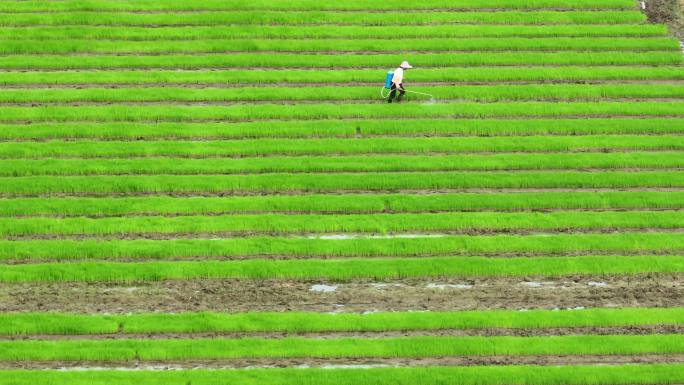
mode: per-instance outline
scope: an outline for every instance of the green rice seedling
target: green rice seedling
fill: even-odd
[[[408,53],[423,52],[478,52],[481,56],[490,52],[533,51],[620,51],[625,52],[630,51],[679,52],[679,41],[671,38],[654,38],[643,39],[612,37],[608,38],[596,37],[588,38],[572,37],[512,38],[442,38],[394,39],[392,47],[388,47],[387,39],[358,39],[352,40],[330,39],[242,39],[128,41],[124,45],[119,41],[83,39],[55,40],[0,40],[0,54],[67,54],[82,53],[105,54],[128,54],[215,53],[238,52],[287,52],[294,53],[317,52],[393,52],[400,51]]]
[[[389,67],[406,58],[422,68],[439,67],[482,66],[522,66],[531,64],[552,66],[567,65],[679,65],[682,61],[681,52],[675,51],[643,52],[567,52],[515,52],[479,53],[467,52],[456,55],[446,53],[369,54],[365,55],[343,54],[300,54],[242,53],[193,55],[176,54],[172,55],[77,55],[71,56],[49,55],[14,55],[0,57],[0,69],[49,69],[53,70],[76,69],[187,69],[268,68],[376,68]]]
[[[563,25],[567,24],[590,25],[617,24],[645,24],[646,15],[636,10],[622,11],[617,10],[605,11],[541,11],[527,10],[523,11],[471,12],[339,12],[305,11],[289,12],[260,10],[262,11],[151,13],[99,12],[37,13],[8,13],[0,14],[0,26],[186,26],[265,25],[355,25],[386,26],[409,25],[475,24],[514,25],[522,24],[533,25]]]
[[[446,154],[482,153],[533,152],[542,153],[632,150],[682,150],[684,145],[678,135],[628,135],[560,136],[485,137],[381,138],[350,139],[346,138],[298,139],[252,139],[213,141],[98,141],[88,140],[80,141],[6,142],[0,143],[0,159],[45,158],[118,158],[141,157],[196,157],[205,158],[285,155],[289,156],[312,155],[395,154],[405,155],[414,154]],[[266,164],[272,160],[265,159],[253,161],[244,159],[243,163],[250,163],[256,168],[258,164]],[[678,164],[676,158],[664,161],[665,166]],[[635,155],[625,154],[621,155],[615,154],[610,156],[627,158]],[[587,158],[597,159],[601,155],[587,154]],[[538,156],[547,156],[547,164],[552,162],[547,154]],[[300,162],[307,162],[303,157]]]
[[[193,176],[163,175],[131,176],[64,176],[0,177],[0,193],[6,197],[19,196],[38,196],[88,194],[98,195],[117,194],[188,194],[192,195],[233,194],[237,195],[271,193],[362,191],[444,190],[493,189],[604,189],[627,188],[684,188],[684,175],[676,171],[609,172],[541,171],[493,172],[402,172],[380,173],[323,173],[311,174],[289,173],[234,175],[197,175]]]
[[[564,25],[480,25],[465,24],[461,25],[419,25],[408,28],[401,26],[337,26],[331,29],[327,26],[239,25],[176,28],[170,27],[144,28],[145,27],[82,26],[27,27],[23,28],[0,27],[0,40],[62,40],[79,39],[141,41],[176,40],[247,39],[310,39],[333,38],[357,39],[376,38],[395,39],[398,35],[405,39],[416,38],[434,38],[535,37],[663,37],[667,35],[667,29],[664,25],[656,24],[637,25],[633,24],[595,25],[568,24]]]
[[[208,158],[202,159],[180,158],[96,159],[9,159],[0,163],[0,176],[77,175],[147,175],[154,174],[179,175],[293,172],[369,172],[392,171],[453,171],[476,170],[563,170],[586,169],[667,169],[684,167],[684,161],[677,152],[658,151],[649,153],[645,152],[521,154],[436,155],[420,156],[406,154],[390,156],[308,156],[286,157],[275,156],[251,158]]]
[[[676,229],[684,227],[684,216],[674,211],[594,212],[570,212],[558,211],[550,213],[439,213],[404,214],[289,215],[261,214],[218,216],[146,217],[93,218],[8,218],[0,222],[0,237],[18,237],[51,235],[64,236],[83,235],[98,236],[135,236],[147,234],[210,234],[214,233],[249,234],[367,233],[375,234],[425,232],[463,232],[500,231],[504,232],[527,231],[571,231],[666,229]]]
[[[506,193],[387,194],[279,195],[239,197],[177,197],[159,196],[104,198],[28,198],[0,199],[0,217],[23,216],[77,216],[100,217],[148,215],[180,215],[268,213],[334,213],[338,214],[391,212],[395,213],[495,211],[511,212],[561,210],[684,209],[684,192],[637,191],[633,192],[552,192]]]
[[[351,237],[347,239],[337,239],[302,237],[267,237],[263,236],[242,238],[150,240],[40,240],[20,241],[0,240],[0,261],[49,261],[72,260],[126,259],[144,260],[151,259],[214,258],[231,258],[285,256],[292,258],[333,257],[377,257],[442,255],[446,254],[471,255],[487,254],[496,255],[524,254],[545,255],[590,254],[598,255],[607,253],[636,255],[645,253],[676,254],[684,251],[684,236],[678,233],[636,232],[624,232],[607,234],[551,234],[478,236],[454,235],[436,237],[420,236],[415,238],[397,237]]]
[[[460,277],[559,277],[571,275],[637,275],[659,273],[684,273],[684,256],[631,256],[515,257],[497,258],[468,256],[463,257],[374,258],[320,259],[254,259],[223,261],[114,262],[87,262],[14,264],[4,265],[0,272],[0,282],[139,282],[169,280],[202,279],[321,279],[336,281],[346,281],[352,279],[382,279]]]
[[[120,70],[98,71],[12,71],[4,72],[0,80],[1,85],[79,85],[85,88],[100,85],[120,84],[125,85],[187,85],[202,84],[211,85],[311,83],[315,84],[336,83],[378,83],[378,69],[330,69],[322,70],[308,69],[232,70],[209,71],[187,70],[183,71],[169,70]],[[427,68],[410,74],[413,82],[517,82],[521,81],[558,82],[573,82],[629,80],[684,80],[684,67],[661,66],[657,67],[599,66],[566,66],[562,67],[513,67]]]
[[[385,312],[361,313],[271,312],[219,313],[212,312],[190,313],[150,313],[119,315],[48,313],[0,313],[0,335],[75,335],[129,333],[227,333],[246,332],[251,333],[268,332],[299,333],[324,332],[366,332],[428,330],[466,330],[496,328],[519,329],[644,326],[661,325],[684,325],[684,308],[598,308],[575,310],[531,310],[524,312],[512,310],[414,312]]]
[[[608,115],[623,117],[631,116],[684,117],[684,102],[677,101],[661,102],[650,101],[642,102],[602,102],[512,102],[486,103],[466,102],[438,103],[427,106],[416,103],[408,103],[398,108],[393,108],[385,103],[367,103],[337,104],[333,103],[303,104],[294,109],[289,105],[275,103],[269,104],[240,104],[224,106],[195,106],[162,104],[150,106],[113,105],[99,106],[44,106],[39,108],[31,107],[0,106],[0,122],[84,122],[88,121],[105,122],[157,122],[208,121],[301,120],[380,118],[392,117],[396,119],[411,118],[490,118],[525,117],[604,117]]]
[[[377,99],[378,87],[364,86],[312,86],[292,88],[274,87],[185,88],[173,87],[128,88],[38,89],[9,89],[0,94],[0,103],[57,103],[90,102],[104,103],[119,102],[209,102],[308,100],[314,101],[351,100],[360,100],[365,101]],[[605,83],[601,84],[568,84],[480,85],[434,86],[411,88],[421,91],[428,91],[439,96],[439,100],[465,100],[482,102],[560,100],[564,101],[618,99],[684,99],[684,88],[679,84],[634,84]],[[416,94],[408,97],[409,100],[429,100],[429,96]]]
[[[113,383],[130,385],[143,383],[150,385],[224,385],[232,384],[299,385],[432,385],[444,384],[461,385],[620,385],[647,384],[662,385],[684,381],[684,364],[632,364],[631,365],[583,366],[568,365],[562,366],[527,366],[523,365],[509,366],[433,367],[393,368],[316,368],[303,370],[298,368],[278,369],[211,370],[207,369],[177,370],[96,370],[80,371],[58,370],[0,370],[0,384],[29,385],[48,382],[53,385],[84,383],[92,385],[104,385]]]
[[[0,166],[0,176],[60,175],[130,175],[163,174],[183,175],[291,172],[367,172],[390,171],[451,171],[474,170],[514,170],[619,169],[623,168],[660,169],[678,168],[684,166],[677,152],[659,152],[649,153],[642,152],[628,153],[623,152],[590,154],[581,153],[571,154],[508,154],[443,156],[439,155],[423,156],[404,155],[400,156],[300,157],[233,158],[224,159],[148,158],[118,160],[88,160],[58,159],[6,160]]]
[[[113,316],[49,313],[0,313],[0,334],[7,335],[49,334],[53,335],[106,334],[116,333],[121,325],[119,321]]]
[[[17,12],[50,12],[101,11],[211,11],[280,10],[288,11],[309,10],[394,10],[399,9],[403,10],[464,9],[541,9],[545,8],[558,9],[634,9],[634,4],[629,0],[576,0],[571,3],[565,0],[530,0],[524,3],[513,0],[483,0],[476,2],[465,0],[453,0],[447,3],[441,0],[426,0],[418,4],[407,2],[400,2],[394,6],[369,0],[349,0],[343,3],[322,3],[312,0],[292,0],[286,3],[274,0],[254,0],[247,4],[238,0],[208,0],[200,4],[187,0],[179,0],[169,3],[150,0],[139,1],[121,0],[115,3],[99,0],[93,0],[86,2],[72,0],[62,2],[45,4],[33,1],[11,1],[1,4],[0,11],[8,13]]]
[[[230,359],[247,358],[419,358],[457,356],[501,356],[570,355],[626,355],[649,354],[675,354],[684,352],[684,336],[677,334],[659,335],[589,335],[522,337],[504,336],[482,337],[478,336],[456,337],[413,336],[393,338],[306,338],[300,337],[266,338],[247,337],[236,339],[221,338],[205,339],[163,339],[67,340],[30,340],[0,341],[0,361],[11,362],[34,361],[77,361],[122,362],[135,360],[146,361]]]
[[[403,119],[398,121],[373,119],[285,121],[262,121],[231,123],[226,122],[142,123],[127,123],[113,122],[109,123],[77,122],[62,123],[0,124],[0,139],[8,140],[43,139],[76,139],[105,140],[206,139],[293,138],[355,138],[362,141],[366,138],[382,136],[387,137],[411,137],[419,141],[423,137],[437,137],[450,136],[467,137],[471,136],[490,137],[502,136],[508,137],[538,135],[535,140],[544,141],[546,135],[571,135],[575,136],[594,135],[612,135],[614,139],[610,144],[613,148],[619,140],[625,142],[621,135],[658,134],[684,134],[684,119],[654,117],[647,119],[614,117],[610,118],[556,119],[508,119],[494,118],[485,120],[479,119]],[[297,142],[288,142],[288,149]],[[317,146],[322,146],[323,142],[317,142]],[[351,146],[348,141],[343,147]],[[642,142],[633,149],[643,146]],[[13,146],[22,147],[17,142]]]

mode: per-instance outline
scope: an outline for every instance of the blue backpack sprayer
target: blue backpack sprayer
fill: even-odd
[[[388,71],[386,75],[385,83],[383,87],[381,88],[380,93],[381,97],[384,99],[388,97],[391,89],[393,76],[394,76],[394,72],[392,71]],[[434,100],[434,96],[430,94],[419,92],[407,90],[404,90],[405,92],[423,95],[430,97],[430,101]]]

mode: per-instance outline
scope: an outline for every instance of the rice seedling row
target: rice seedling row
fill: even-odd
[[[0,54],[107,54],[161,54],[184,53],[269,52],[305,53],[310,52],[393,52],[400,51],[415,55],[415,52],[437,53],[442,52],[476,52],[480,55],[485,55],[491,51],[495,52],[528,51],[627,51],[680,52],[679,41],[669,38],[659,37],[635,39],[614,37],[606,38],[599,37],[583,38],[574,37],[530,38],[472,38],[448,38],[396,39],[392,48],[387,47],[387,39],[368,39],[350,40],[328,39],[235,39],[151,41],[129,41],[123,46],[120,41],[71,39],[50,41],[21,39],[17,40],[0,40]]]
[[[5,240],[0,240],[0,261],[51,261],[116,259],[133,260],[161,260],[194,258],[211,259],[240,259],[251,257],[312,258],[318,257],[333,258],[416,256],[459,255],[473,255],[486,254],[495,256],[536,255],[667,254],[676,255],[684,251],[684,236],[675,232],[623,232],[608,234],[551,234],[511,235],[452,235],[405,237],[349,237],[345,239],[318,237],[274,237],[262,236],[212,239],[126,240]]]
[[[111,261],[85,261],[25,263],[4,265],[0,273],[0,283],[79,282],[137,283],[158,281],[204,279],[241,279],[256,280],[273,279],[341,281],[360,278],[384,281],[406,278],[425,279],[443,279],[449,277],[468,279],[475,277],[562,277],[582,275],[599,277],[610,275],[642,276],[648,274],[681,274],[684,270],[684,256],[612,256],[590,255],[592,256],[514,257],[500,258],[468,256],[401,258],[371,258],[361,257],[338,259],[333,258],[317,259],[268,259],[253,258],[240,260],[156,261],[119,262]]]
[[[191,70],[153,70],[37,71],[33,72],[17,71],[3,72],[0,78],[0,84],[7,86],[29,86],[76,85],[86,88],[101,85],[219,85],[247,85],[305,83],[323,84],[328,83],[360,83],[377,82],[377,69],[358,70],[354,69],[309,69],[305,70],[293,69],[247,70],[232,69],[211,71]],[[413,82],[545,82],[616,81],[675,81],[684,80],[684,68],[676,66],[641,67],[619,66],[567,66],[563,67],[476,67],[425,69],[411,75]]]
[[[70,217],[76,216],[99,217],[156,215],[168,216],[209,215],[262,213],[307,213],[330,214],[450,212],[495,211],[508,212],[566,210],[677,210],[684,208],[684,192],[658,192],[557,192],[503,193],[403,194],[318,194],[286,196],[214,197],[174,197],[164,196],[101,198],[26,198],[0,199],[0,217],[24,217],[37,216]]]
[[[149,175],[153,174],[182,175],[294,172],[308,173],[329,172],[455,171],[474,170],[565,170],[630,169],[630,171],[656,169],[675,169],[684,168],[684,162],[677,152],[648,152],[522,154],[449,155],[412,156],[408,155],[382,156],[338,156],[324,157],[320,156],[286,157],[271,156],[260,158],[211,158],[201,159],[148,157],[136,159],[93,159],[89,160],[75,159],[18,159],[4,160],[0,166],[0,176],[77,175]]]
[[[358,100],[369,101],[377,98],[378,87],[338,86],[318,86],[287,89],[276,87],[197,88],[193,89],[170,87],[131,88],[45,89],[15,89],[5,90],[0,96],[0,103],[56,103],[89,102],[107,103],[114,102],[207,102],[307,100],[318,101],[341,101]],[[496,85],[492,86],[487,85],[429,86],[429,91],[439,95],[440,100],[470,100],[484,102],[527,100],[561,100],[565,101],[615,99],[684,99],[684,84],[625,84],[614,83],[593,85],[573,84]],[[415,100],[429,100],[430,96],[416,95],[409,98]],[[428,87],[417,87],[419,91],[428,91]]]
[[[336,233],[376,233],[449,232],[478,232],[501,231],[507,232],[526,231],[588,231],[666,229],[675,230],[684,227],[684,214],[678,211],[578,212],[557,211],[552,213],[444,213],[392,214],[304,215],[253,214],[249,215],[158,217],[152,216],[90,219],[86,218],[40,218],[6,219],[0,224],[0,237],[26,237],[52,235],[59,236],[109,236],[126,237],[147,234],[209,234],[230,233],[235,235],[244,234],[313,234]]]
[[[652,151],[666,151],[681,150],[684,143],[680,135],[625,135],[619,136],[607,135],[557,136],[485,137],[386,138],[259,139],[251,139],[208,141],[167,140],[157,141],[103,141],[82,140],[76,141],[0,142],[0,158],[7,159],[72,158],[187,157],[209,158],[216,157],[260,157],[278,155],[298,156],[311,155],[396,154],[450,154],[485,153],[489,155],[512,152],[543,153],[572,152]],[[250,163],[256,168],[259,164],[276,163],[273,159],[261,159]],[[666,161],[666,166],[673,167],[679,164],[676,158]],[[627,159],[630,153],[605,155]],[[602,155],[586,154],[587,159],[597,159]],[[344,159],[340,158],[337,167],[342,167]],[[374,158],[368,160],[367,167],[371,167]],[[305,157],[292,162],[306,162]],[[495,161],[495,156],[484,159]],[[551,162],[548,154],[546,164]]]
[[[176,333],[257,333],[280,332],[294,334],[325,332],[359,332],[469,330],[502,328],[509,329],[536,330],[558,328],[649,326],[658,325],[684,325],[684,308],[597,308],[565,311],[541,310],[532,310],[525,312],[510,310],[427,312],[378,312],[366,314],[352,313],[334,314],[310,312],[291,312],[287,313],[267,312],[224,313],[210,312],[174,314],[170,313],[151,313],[118,315],[53,313],[0,313],[0,335],[13,336],[26,335],[119,335],[147,333],[153,334]]]
[[[325,25],[333,27],[349,25],[377,26],[418,25],[435,26],[455,24],[498,25],[563,25],[570,24],[587,25],[644,24],[646,18],[644,14],[634,10],[586,11],[570,11],[560,12],[543,10],[482,12],[473,11],[465,12],[335,12],[311,11],[285,12],[260,10],[261,11],[172,13],[78,12],[41,14],[21,13],[0,13],[0,26],[28,27],[45,26],[122,26],[157,27],[168,26],[181,27],[185,26],[268,25],[292,25],[296,26]]]
[[[626,117],[630,116],[659,117],[684,117],[684,102],[676,101],[657,102],[653,101],[639,102],[623,102],[601,101],[597,102],[512,102],[487,103],[465,102],[436,103],[427,108],[419,104],[409,104],[399,109],[389,109],[376,103],[334,104],[330,103],[303,104],[294,109],[289,105],[276,103],[254,104],[240,104],[225,106],[191,106],[163,104],[148,106],[111,105],[103,106],[44,106],[40,108],[8,106],[0,106],[0,122],[6,123],[17,122],[118,122],[122,121],[143,122],[218,121],[288,120],[349,119],[368,118],[466,118],[547,117],[602,117],[611,116]]]
[[[623,336],[567,336],[523,337],[496,336],[492,337],[430,337],[374,338],[343,338],[325,339],[294,337],[287,337],[279,339],[251,338],[229,339],[225,338],[203,339],[160,339],[152,340],[130,339],[109,340],[11,341],[0,341],[0,361],[88,361],[109,362],[207,359],[270,358],[384,358],[403,357],[418,358],[452,356],[486,356],[502,355],[506,356],[531,355],[612,355],[647,354],[671,354],[684,352],[684,335],[665,335]]]
[[[601,25],[579,24],[537,25],[493,25],[489,24],[481,25],[461,24],[463,25],[444,25],[414,26],[410,29],[400,26],[337,26],[333,28],[326,26],[274,26],[236,25],[205,27],[188,27],[180,28],[166,27],[66,26],[38,27],[0,27],[0,40],[44,40],[48,41],[73,39],[141,41],[172,40],[250,39],[360,39],[375,38],[394,39],[398,35],[405,39],[416,38],[456,38],[517,37],[667,37],[667,28],[662,25],[626,24]]]
[[[639,172],[609,171],[581,172],[575,171],[553,172],[546,171],[492,172],[473,172],[320,173],[316,174],[273,173],[238,175],[195,175],[103,176],[64,176],[0,177],[0,194],[6,197],[25,196],[42,196],[58,194],[74,195],[85,194],[101,195],[120,194],[180,194],[207,195],[324,192],[355,191],[454,190],[548,189],[614,189],[618,188],[679,189],[684,187],[684,176],[679,171],[643,171]]]
[[[327,54],[323,53],[311,54],[238,53],[222,54],[114,55],[14,55],[0,57],[0,69],[53,70],[78,69],[188,69],[267,68],[379,68],[391,65],[398,60],[408,59],[425,68],[436,67],[481,66],[524,66],[528,64],[556,66],[566,65],[625,66],[644,65],[678,65],[682,63],[682,53],[675,50],[650,52],[618,51],[606,52],[580,52],[574,51],[552,52],[466,52],[456,55],[449,53],[366,54],[360,55],[345,53]]]
[[[245,4],[238,0],[220,1],[212,0],[197,4],[188,0],[177,1],[173,3],[166,3],[155,1],[132,1],[124,0],[114,4],[104,1],[91,1],[87,3],[76,1],[67,1],[47,4],[36,2],[11,1],[4,4],[0,7],[0,12],[10,13],[15,12],[67,12],[90,11],[212,11],[279,10],[289,11],[308,10],[357,10],[361,11],[370,10],[428,10],[439,9],[443,10],[466,9],[541,9],[545,8],[582,9],[633,9],[633,4],[627,0],[602,0],[596,1],[578,0],[570,4],[563,0],[531,0],[522,4],[513,0],[488,0],[475,3],[465,0],[450,1],[449,6],[440,0],[428,0],[418,4],[401,3],[395,6],[388,4],[382,4],[369,0],[351,0],[341,4],[325,4],[311,0],[295,0],[285,3],[273,0],[259,0]]]
[[[619,139],[621,135],[679,135],[684,133],[684,118],[613,118],[555,119],[506,119],[496,118],[484,120],[480,119],[405,119],[398,121],[390,121],[379,119],[360,119],[344,121],[319,120],[295,121],[241,122],[237,123],[219,122],[150,123],[130,122],[95,123],[89,122],[0,124],[0,140],[87,139],[94,141],[176,139],[187,140],[277,138],[343,138],[396,137],[472,137],[498,137],[568,135],[578,136],[595,135],[612,135],[614,139]],[[288,147],[295,143],[289,142]]]

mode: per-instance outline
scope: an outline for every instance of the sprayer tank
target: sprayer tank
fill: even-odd
[[[393,76],[393,71],[388,71],[387,76],[386,74],[385,88],[390,89],[391,87]]]

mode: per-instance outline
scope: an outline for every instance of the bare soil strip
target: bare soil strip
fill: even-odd
[[[347,99],[341,100],[329,99],[285,100],[251,100],[217,101],[182,101],[174,100],[152,101],[86,101],[64,102],[44,102],[40,101],[15,103],[9,102],[1,103],[5,107],[12,107],[67,106],[71,107],[76,106],[173,106],[224,106],[247,105],[292,105],[292,106],[323,103],[328,104],[340,105],[361,104],[365,105],[382,99],[375,97],[370,97],[366,99]],[[543,98],[513,99],[503,98],[497,101],[450,98],[437,99],[428,102],[433,104],[445,104],[457,102],[468,102],[493,103],[509,101],[552,101],[575,102],[590,102],[594,101],[611,102],[678,102],[684,100],[680,98],[665,98],[661,97],[647,98],[626,97],[616,98],[603,97],[599,98],[585,98],[579,97],[570,99],[566,98]],[[427,103],[427,100],[420,99],[406,102],[404,103]]]
[[[320,190],[312,191],[304,190],[268,191],[268,195],[280,195],[284,196],[305,195],[316,192],[320,193],[340,195],[349,194],[370,194],[368,195],[391,193],[420,194],[428,195],[450,193],[514,193],[519,192],[523,193],[542,192],[613,192],[617,191],[628,192],[682,192],[684,188],[670,187],[630,187],[628,188],[541,188],[517,189],[485,189],[481,188],[463,189],[444,189],[414,190],[408,189],[386,190],[357,190],[353,189],[343,190]],[[264,195],[264,191],[235,191],[228,190],[217,192],[194,192],[190,193],[176,192],[138,192],[116,193],[53,193],[31,194],[10,194],[0,193],[0,198],[17,198],[28,197],[35,198],[86,197],[133,197],[156,196],[185,197],[213,197],[236,196],[259,196]]]
[[[248,82],[232,83],[208,83],[204,82],[194,83],[175,82],[152,83],[102,83],[95,81],[91,83],[35,83],[3,85],[3,89],[79,89],[102,88],[110,89],[131,88],[176,88],[180,87],[194,89],[217,88],[234,88],[257,87],[267,88],[278,87],[287,87],[291,88],[325,86],[332,84],[339,87],[354,87],[365,86],[369,87],[382,86],[379,81],[375,83],[361,82],[331,83],[327,82],[290,83],[286,82],[280,83],[252,83]],[[678,79],[651,79],[631,80],[609,79],[591,79],[587,80],[577,79],[546,79],[544,80],[513,81],[503,80],[481,81],[470,81],[420,82],[412,82],[411,87],[481,85],[522,85],[545,84],[582,84],[589,85],[612,84],[640,84],[649,85],[653,84],[668,85],[684,85],[684,80]]]
[[[513,365],[599,365],[678,363],[684,362],[684,354],[671,354],[663,355],[651,354],[649,355],[541,355],[519,356],[465,356],[418,358],[398,358],[380,359],[358,358],[285,358],[258,358],[207,360],[165,361],[96,362],[86,361],[34,361],[0,362],[0,369],[49,369],[82,370],[108,368],[131,369],[155,369],[160,370],[189,369],[252,368],[256,367],[271,368],[288,368],[297,367],[301,368],[318,367],[328,368],[341,367],[403,367]]]
[[[474,236],[507,234],[514,235],[549,234],[608,234],[624,232],[655,233],[665,233],[684,234],[684,228],[621,227],[623,228],[606,227],[589,229],[581,228],[565,227],[554,229],[538,229],[532,228],[528,229],[512,228],[497,229],[489,228],[469,228],[449,230],[429,231],[412,230],[383,233],[378,231],[364,232],[343,232],[345,231],[316,233],[302,232],[270,231],[255,231],[237,232],[233,231],[213,232],[174,232],[170,233],[150,232],[131,232],[111,234],[41,234],[0,236],[0,239],[13,240],[57,240],[61,239],[84,240],[90,239],[107,240],[115,240],[119,239],[132,240],[146,239],[155,240],[225,238],[244,238],[264,236],[303,237],[313,238],[322,237],[335,237],[362,238],[379,236],[388,238],[397,237],[420,237],[454,235],[470,235]]]
[[[419,278],[379,281],[368,279],[358,279],[345,282],[332,282],[324,280],[253,280],[221,279],[176,280],[130,284],[102,283],[0,283],[0,311],[55,311],[81,313],[104,313],[214,311],[233,312],[256,311],[305,311],[336,312],[456,310],[493,309],[571,309],[589,307],[684,307],[684,274],[649,274],[629,276],[569,276],[552,280],[541,277],[513,278]],[[334,291],[320,292],[312,290],[314,284],[328,284],[336,287]]]
[[[684,212],[684,208],[671,208],[636,207],[632,208],[549,208],[503,209],[485,208],[474,210],[445,210],[411,211],[409,212],[387,209],[383,211],[359,211],[355,210],[343,211],[309,211],[297,210],[283,211],[279,210],[247,211],[204,212],[200,213],[157,213],[153,211],[145,212],[133,211],[121,214],[116,213],[99,215],[95,214],[81,214],[77,213],[71,214],[66,213],[57,215],[39,213],[26,215],[22,214],[18,215],[0,215],[0,218],[7,217],[20,219],[37,218],[64,218],[81,217],[93,219],[108,218],[139,217],[159,217],[170,218],[200,215],[210,217],[228,215],[273,214],[273,213],[285,215],[315,214],[344,216],[345,215],[383,213],[381,214],[428,213],[476,212],[499,212],[503,213],[514,212],[540,212],[549,213],[561,211],[584,212],[631,212],[635,211],[646,212],[661,212],[665,211],[680,212]]]
[[[80,339],[95,340],[138,339],[178,339],[201,338],[244,338],[249,337],[268,338],[301,337],[321,339],[331,339],[352,337],[359,338],[387,338],[425,336],[486,336],[517,336],[521,337],[536,336],[597,335],[639,335],[662,334],[679,334],[684,333],[684,326],[672,325],[650,325],[648,326],[601,327],[579,327],[524,329],[502,328],[467,329],[423,330],[370,332],[296,332],[292,333],[280,332],[218,332],[196,333],[130,333],[79,335],[26,335],[6,336],[0,335],[0,341],[7,340],[11,341],[28,340],[76,340]]]

